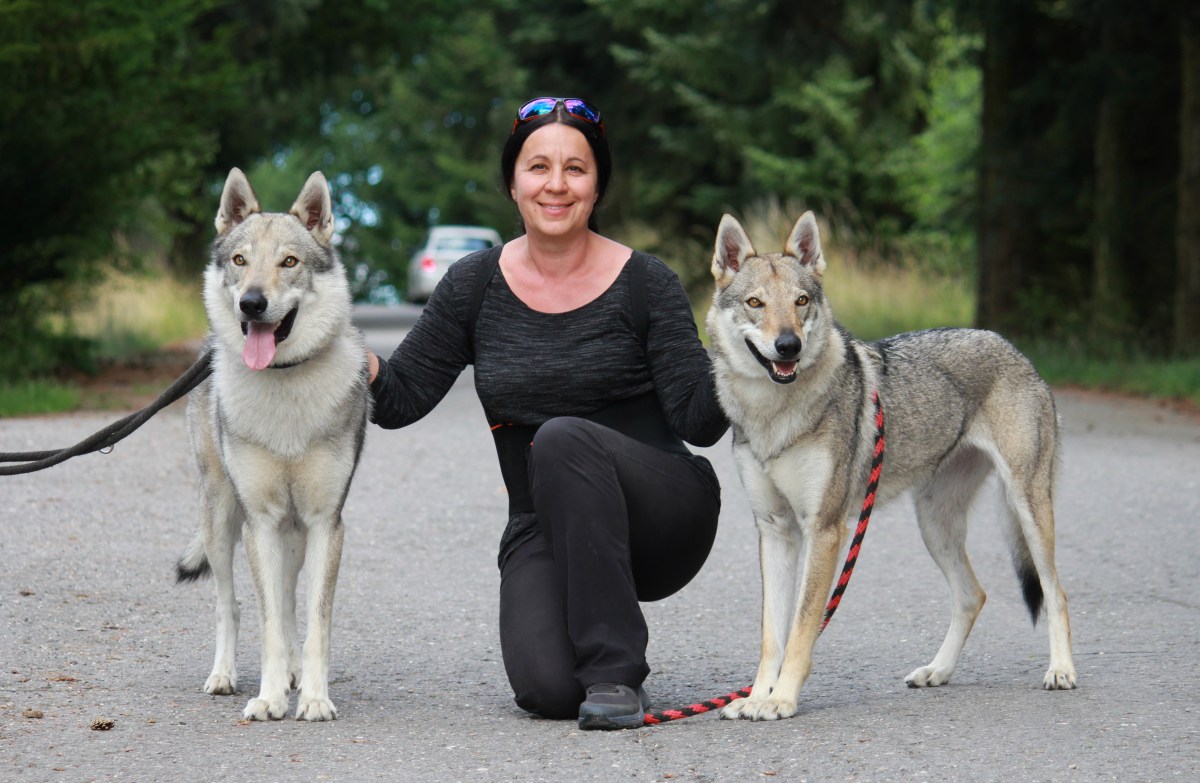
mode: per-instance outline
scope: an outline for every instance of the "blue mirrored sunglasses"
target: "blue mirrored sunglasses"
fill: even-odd
[[[560,102],[563,106],[567,113],[590,124],[595,125],[604,133],[604,126],[600,113],[595,107],[580,99],[573,98],[539,97],[528,102],[521,106],[512,127],[512,133],[523,123],[538,117],[552,113]]]

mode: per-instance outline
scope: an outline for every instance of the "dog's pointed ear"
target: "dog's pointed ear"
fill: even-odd
[[[800,218],[792,230],[785,245],[785,251],[800,260],[801,264],[811,267],[816,277],[821,277],[826,267],[826,262],[823,255],[818,225],[812,211],[806,211]]]
[[[729,214],[724,214],[718,228],[711,272],[718,282],[726,281],[738,272],[745,259],[756,254],[745,231],[739,222]]]
[[[244,173],[239,168],[235,167],[230,171],[223,189],[215,224],[218,235],[223,235],[242,222],[250,215],[261,212],[259,202]]]
[[[310,175],[296,201],[290,209],[290,213],[299,219],[305,226],[321,242],[328,243],[333,236],[334,228],[330,190],[324,174],[318,171]]]

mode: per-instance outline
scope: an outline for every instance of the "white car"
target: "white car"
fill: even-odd
[[[407,298],[413,302],[426,302],[449,266],[470,253],[503,244],[501,237],[495,229],[478,226],[445,225],[432,228],[426,240],[411,258],[408,269]]]

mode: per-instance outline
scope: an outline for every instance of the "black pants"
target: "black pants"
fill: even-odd
[[[702,567],[715,537],[721,497],[716,477],[704,458],[679,456],[646,445],[606,427],[578,418],[559,418],[542,425],[534,439],[530,460],[530,483],[539,532],[512,552],[502,567],[500,597],[500,634],[504,664],[519,707],[549,718],[576,718],[586,687],[599,682],[618,682],[637,687],[650,672],[645,657],[649,633],[638,602],[662,599],[683,587]]]

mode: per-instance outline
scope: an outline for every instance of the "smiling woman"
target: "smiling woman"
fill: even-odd
[[[642,684],[650,670],[646,660],[648,628],[638,602],[662,599],[684,587],[702,567],[714,539],[720,504],[719,484],[708,460],[690,453],[684,441],[707,447],[721,437],[728,425],[715,396],[709,358],[698,337],[690,305],[678,278],[664,263],[598,234],[596,212],[611,177],[611,159],[599,111],[579,99],[538,98],[521,107],[500,159],[506,191],[521,214],[523,233],[505,245],[469,255],[447,270],[417,324],[385,364],[371,354],[374,421],[389,429],[418,421],[442,399],[467,364],[474,364],[475,386],[491,427],[509,499],[509,520],[500,542],[500,638],[506,671],[518,706],[547,718],[576,719],[584,729],[640,727],[649,702]]]

